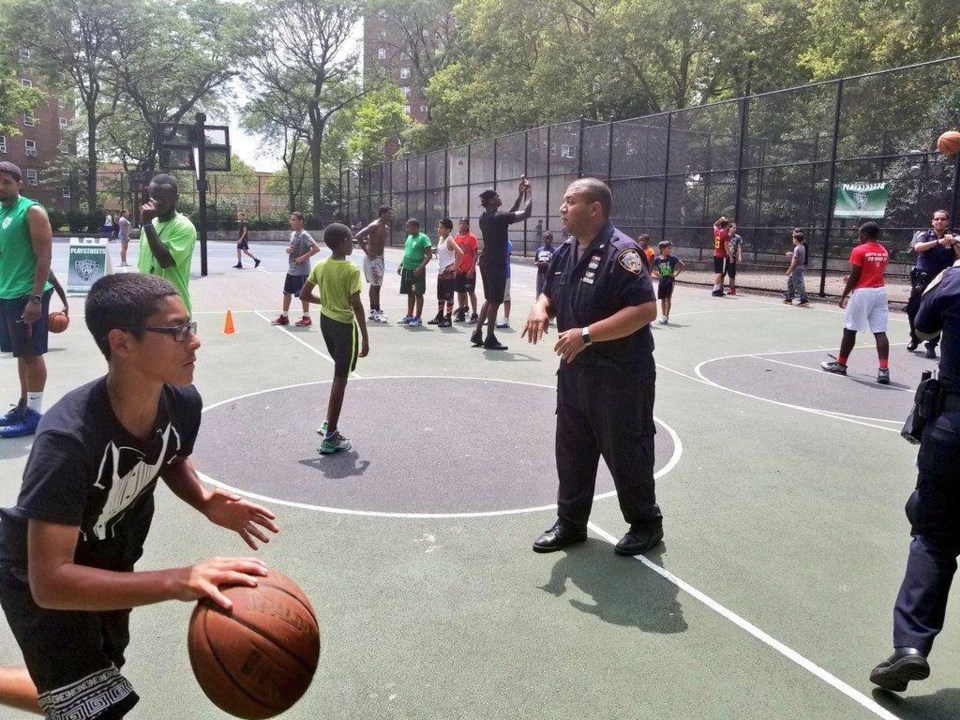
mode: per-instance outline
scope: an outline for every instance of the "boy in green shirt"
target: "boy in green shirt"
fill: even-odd
[[[188,288],[194,247],[197,239],[197,231],[188,217],[177,212],[178,190],[176,180],[168,174],[160,174],[153,177],[149,185],[150,201],[142,206],[141,215],[143,226],[141,231],[138,268],[141,273],[157,275],[169,281],[177,290],[188,312],[193,312]]]
[[[353,251],[353,238],[349,227],[334,222],[324,230],[324,241],[332,252],[332,256],[318,263],[311,272],[300,294],[300,300],[321,305],[320,329],[328,351],[335,364],[334,377],[329,396],[326,420],[319,431],[323,436],[319,451],[322,455],[350,449],[351,443],[337,429],[349,374],[356,366],[357,358],[368,356],[369,346],[364,310],[360,297],[361,285],[359,268],[345,258]],[[358,350],[358,327],[361,341]],[[319,296],[313,293],[315,286],[319,291]]]
[[[426,288],[425,268],[432,256],[432,245],[428,236],[420,231],[420,224],[418,219],[410,217],[405,226],[408,234],[405,243],[404,254],[398,272],[401,277],[400,293],[408,295],[408,308],[406,316],[400,319],[400,323],[413,327],[423,326],[421,318]]]

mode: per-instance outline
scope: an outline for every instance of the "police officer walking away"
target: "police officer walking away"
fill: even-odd
[[[653,410],[655,382],[654,345],[650,326],[657,313],[654,291],[638,245],[609,222],[611,195],[609,187],[598,179],[586,178],[574,181],[566,190],[560,211],[565,231],[573,235],[557,249],[550,263],[543,292],[530,312],[521,336],[535,344],[547,331],[550,318],[556,316],[559,337],[554,347],[561,360],[558,378],[556,457],[559,481],[557,522],[534,541],[534,552],[551,552],[585,540],[599,460],[602,455],[613,476],[622,512],[630,528],[614,549],[621,555],[636,555],[655,547],[663,537],[662,516],[655,499]]]
[[[938,414],[928,419],[922,433],[917,463],[918,471],[917,485],[905,507],[912,535],[905,575],[894,608],[893,655],[875,667],[870,676],[872,682],[888,690],[904,691],[909,681],[928,678],[930,670],[927,660],[935,638],[943,626],[949,589],[957,567],[956,558],[960,550],[960,483],[956,482],[960,467],[960,364],[960,265],[960,261],[930,284],[922,299],[915,318],[915,329],[919,339],[930,339],[942,332],[939,378],[942,395]]]
[[[910,251],[917,254],[914,266],[910,271],[911,293],[906,307],[910,328],[910,341],[907,347],[907,352],[914,352],[919,346],[921,341],[915,331],[915,317],[919,308],[922,294],[931,281],[941,272],[952,264],[955,258],[952,246],[955,241],[954,236],[948,233],[950,217],[946,210],[938,210],[933,214],[932,228],[915,236],[910,245]],[[938,340],[935,336],[926,342],[926,358],[935,359]]]

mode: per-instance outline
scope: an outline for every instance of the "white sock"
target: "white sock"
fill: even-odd
[[[40,414],[42,406],[43,392],[27,392],[27,408]]]
[[[714,291],[718,291],[721,287],[720,285],[716,284],[714,284],[713,289]]]
[[[285,318],[288,317],[288,311],[281,311],[281,316]]]

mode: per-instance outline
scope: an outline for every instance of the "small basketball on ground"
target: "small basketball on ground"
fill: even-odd
[[[69,316],[62,312],[55,312],[48,315],[48,327],[50,332],[55,333],[61,333],[65,331],[69,324]]]
[[[939,152],[948,155],[953,155],[960,151],[960,131],[946,131],[938,139],[937,145]]]
[[[229,587],[221,589],[234,605],[229,613],[206,599],[198,603],[190,620],[188,642],[191,665],[202,690],[217,707],[237,717],[252,720],[270,718],[291,708],[308,689],[318,663],[321,645],[318,624],[310,601],[293,580],[271,569],[268,576],[259,579],[257,587]]]

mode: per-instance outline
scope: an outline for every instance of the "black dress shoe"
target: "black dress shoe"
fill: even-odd
[[[628,531],[615,546],[615,551],[617,555],[632,556],[644,553],[659,544],[663,537],[662,521],[654,524],[638,525],[632,525]]]
[[[564,523],[558,519],[554,525],[542,533],[533,543],[533,551],[540,553],[546,553],[560,550],[569,545],[586,541],[587,537],[586,529]]]
[[[906,347],[907,352],[912,352],[916,351],[920,344],[920,340],[911,340]]]
[[[482,347],[486,350],[494,350],[505,351],[509,347],[499,342],[499,340],[492,336],[489,336],[484,342]]]
[[[482,334],[479,329],[471,334],[470,340],[474,347],[483,347],[483,338]]]
[[[906,691],[909,681],[926,679],[930,673],[930,666],[921,651],[914,648],[904,647],[895,648],[894,654],[874,668],[870,675],[870,681],[885,689],[898,692]]]

